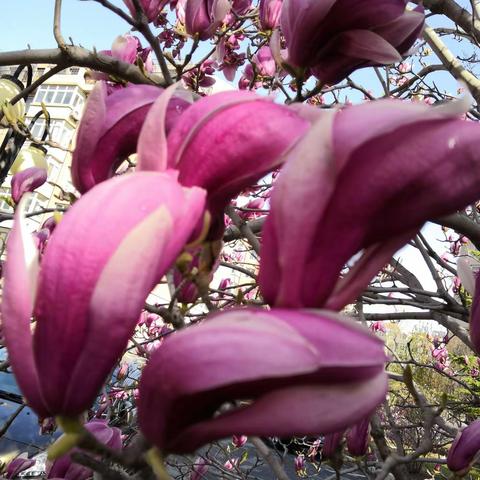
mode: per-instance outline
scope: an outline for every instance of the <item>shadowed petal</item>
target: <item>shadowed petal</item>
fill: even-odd
[[[2,299],[2,328],[13,372],[23,394],[26,398],[28,403],[39,415],[48,416],[48,412],[43,401],[40,391],[38,375],[33,355],[31,327],[31,320],[37,288],[38,264],[38,252],[32,236],[27,231],[24,216],[24,210],[28,198],[24,198],[17,207],[14,225],[10,233],[7,244],[7,260],[4,267],[4,283]]]

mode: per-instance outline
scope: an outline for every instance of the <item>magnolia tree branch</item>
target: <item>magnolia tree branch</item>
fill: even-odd
[[[457,213],[440,218],[433,221],[434,223],[445,226],[452,229],[461,234],[467,236],[476,247],[476,248],[480,250],[480,225],[479,225],[466,216],[461,214]]]
[[[458,24],[463,30],[471,35],[476,42],[480,41],[480,22],[473,17],[468,11],[459,5],[453,0],[423,0],[422,4],[433,13],[445,15],[456,24]]]
[[[251,443],[255,446],[260,455],[270,467],[278,480],[290,480],[278,458],[267,446],[260,438],[256,437],[250,437],[249,439]]]
[[[54,20],[53,31],[54,37],[59,47],[62,51],[66,51],[67,46],[65,41],[61,32],[61,18],[62,0],[56,0],[55,3],[54,16]]]
[[[93,70],[99,71],[136,84],[149,84],[161,86],[165,86],[165,81],[160,77],[156,75],[150,75],[147,77],[139,67],[100,53],[91,51],[79,46],[67,45],[65,51],[59,48],[51,49],[29,49],[6,52],[0,52],[0,66],[46,63],[61,65],[65,68],[71,66],[77,66],[89,68]]]
[[[223,238],[224,242],[227,242],[242,238],[245,236],[243,234],[235,224],[229,226],[225,231]],[[264,223],[267,217],[262,217],[246,222],[246,225],[253,234],[257,234],[261,232]]]
[[[465,68],[462,64],[452,53],[436,33],[431,27],[426,26],[423,33],[424,38],[440,60],[450,73],[458,80],[465,82],[477,103],[480,104],[480,80],[467,70]]]
[[[235,210],[234,206],[229,206],[225,209],[227,214],[231,219],[234,224],[241,233],[248,241],[252,247],[256,254],[260,254],[260,242],[251,229],[248,223],[241,218]]]
[[[151,31],[148,20],[143,10],[139,0],[132,0],[136,11],[136,17],[134,20],[134,27],[143,35],[150,45],[158,61],[164,80],[167,85],[171,85],[173,82],[162,50],[157,37]],[[125,18],[122,14],[121,18]]]

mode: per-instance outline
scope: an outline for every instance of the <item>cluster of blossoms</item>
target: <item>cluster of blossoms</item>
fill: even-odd
[[[433,344],[431,347],[431,353],[435,368],[439,370],[450,374],[454,372],[451,369],[451,363],[447,349],[448,337],[441,340],[437,338],[433,338]]]
[[[196,100],[176,84],[164,90],[150,85],[111,86],[111,78],[103,78],[91,92],[79,130],[72,166],[72,180],[81,196],[57,225],[45,226],[45,240],[36,239],[26,230],[24,191],[34,189],[35,181],[20,188],[13,230],[8,241],[2,309],[2,326],[12,368],[28,404],[41,417],[76,419],[91,406],[133,334],[148,294],[172,268],[179,301],[191,303],[207,289],[218,264],[224,230],[224,211],[231,201],[266,175],[280,169],[269,200],[270,211],[263,227],[260,255],[259,290],[269,308],[233,308],[208,315],[200,324],[172,333],[150,316],[140,321],[148,336],[166,334],[153,350],[138,351],[148,359],[140,379],[137,398],[139,426],[146,439],[164,453],[189,453],[209,442],[234,435],[234,446],[242,445],[246,435],[277,436],[324,434],[323,457],[334,456],[344,440],[353,457],[367,454],[370,416],[387,395],[386,358],[382,339],[338,312],[356,299],[396,250],[405,245],[427,220],[452,213],[477,199],[480,177],[479,126],[459,118],[469,107],[460,100],[438,106],[383,100],[335,110],[323,110],[311,105],[279,105],[272,99],[244,91],[223,92]],[[356,69],[401,61],[420,33],[424,22],[422,6],[409,11],[404,0],[371,2],[353,15],[347,15],[348,0],[272,0],[260,2],[260,27],[273,32],[270,46],[261,46],[245,69],[242,86],[274,76],[278,68],[314,76],[324,83],[337,83]],[[183,14],[186,33],[201,41],[213,37],[221,26],[252,10],[251,0],[178,0],[174,6]],[[109,54],[149,69],[149,55],[134,36],[118,38]],[[227,76],[245,59],[237,51],[238,36],[224,39],[218,57]],[[214,67],[208,60],[183,78],[190,89],[210,85]],[[139,1],[147,20],[156,22],[168,1]],[[480,307],[474,302],[472,313],[472,344],[480,348]],[[119,175],[122,162],[136,152],[136,170]],[[265,199],[259,197],[246,205],[245,219],[264,206]],[[119,449],[118,432],[96,422],[87,429],[106,431]],[[445,356],[439,348],[431,354],[445,368]],[[133,2],[124,0],[133,15],[137,14]],[[204,472],[206,466],[198,463],[193,471]],[[377,322],[371,329],[380,332],[385,327]],[[297,471],[304,471],[303,459],[298,459]],[[357,263],[344,270],[354,256]],[[286,47],[282,52],[281,29]]]

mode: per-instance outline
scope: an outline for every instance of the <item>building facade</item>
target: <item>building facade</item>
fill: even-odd
[[[70,67],[51,77],[26,99],[26,114],[25,123],[28,125],[32,119],[42,108],[42,102],[50,114],[51,119],[48,140],[53,145],[45,145],[47,152],[46,159],[48,167],[48,181],[33,194],[29,200],[27,207],[27,213],[32,213],[40,210],[66,206],[68,194],[75,192],[70,176],[71,155],[75,134],[88,94],[93,87],[94,83],[89,77],[87,69],[79,67]],[[0,188],[0,215],[13,213],[13,209],[6,200],[10,195],[10,185],[11,177],[9,176]],[[32,136],[40,140],[45,129],[45,119],[41,116],[35,123],[31,130]],[[0,247],[2,254],[6,236],[11,226],[11,222],[5,221],[0,224]],[[41,225],[50,214],[33,216],[29,219],[32,229]],[[33,80],[44,74],[52,65],[39,64],[34,67]],[[0,75],[11,75],[17,67],[0,67]],[[6,133],[4,128],[0,133],[0,142]],[[26,142],[23,148],[27,149],[29,142]],[[26,79],[21,77],[21,81]]]

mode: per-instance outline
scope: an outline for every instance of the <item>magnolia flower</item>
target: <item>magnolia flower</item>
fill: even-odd
[[[178,21],[182,24],[185,24],[185,8],[188,0],[178,0],[175,6],[175,10]]]
[[[173,278],[176,291],[176,296],[177,300],[183,303],[191,303],[195,302],[199,295],[207,290],[209,285],[213,278],[214,273],[219,266],[219,262],[218,258],[214,258],[217,252],[212,252],[212,248],[211,244],[207,242],[206,244],[196,248],[192,251],[185,252],[184,257],[176,265],[173,270]]]
[[[380,321],[375,321],[370,325],[370,329],[374,332],[377,332],[386,333],[387,330],[386,329],[384,322]]]
[[[223,210],[230,200],[235,197],[247,186],[253,183],[282,163],[287,152],[307,130],[309,123],[290,108],[273,103],[270,99],[247,92],[229,91],[202,98],[183,113],[181,122],[177,122],[170,132],[166,144],[162,127],[168,96],[158,98],[145,120],[138,143],[138,169],[163,171],[167,167],[179,170],[179,182],[187,186],[200,186],[208,191],[208,208],[214,217],[217,232],[223,230]]]
[[[450,470],[461,476],[465,475],[470,469],[473,464],[478,458],[480,451],[480,420],[476,420],[460,431],[454,441],[448,453],[447,460],[447,465]]]
[[[313,74],[324,83],[337,83],[357,69],[369,66],[393,64],[402,60],[422,31],[424,20],[423,7],[417,6],[413,11],[406,8],[407,0],[368,0],[364,1],[338,0],[284,0],[281,16],[281,28],[285,38],[288,51],[288,63],[295,67],[312,69]]]
[[[233,435],[232,438],[232,443],[236,448],[240,448],[245,445],[248,439],[248,437],[244,435],[236,436],[238,435]]]
[[[384,366],[383,342],[362,327],[348,320],[343,320],[332,313],[290,310],[233,309],[214,316],[203,323],[186,329],[166,338],[163,344],[152,356],[140,379],[138,410],[140,427],[146,438],[164,452],[187,453],[211,441],[231,436],[242,430],[244,435],[275,436],[296,436],[334,432],[355,423],[370,413],[385,398],[387,382]],[[233,404],[229,410],[219,409],[227,403]]]
[[[199,40],[205,40],[213,36],[218,27],[221,25],[225,17],[231,8],[230,0],[187,0],[185,7],[185,26],[187,33],[193,36],[198,35]]]
[[[470,338],[473,348],[476,353],[480,355],[480,282],[477,276],[471,309],[470,316],[470,325],[469,332]]]
[[[47,172],[44,168],[32,167],[14,174],[11,180],[11,192],[12,198],[15,203],[19,203],[23,195],[28,192],[33,192],[37,188],[44,184],[47,180]]]
[[[252,0],[232,0],[232,10],[239,15],[243,15],[247,13],[250,9],[252,4]]]
[[[252,58],[256,71],[258,75],[266,77],[270,77],[275,75],[276,68],[275,61],[273,57],[272,52],[269,46],[262,46],[258,51]]]
[[[282,7],[283,0],[260,0],[259,7],[259,15],[260,25],[263,30],[272,30],[276,28],[279,24]]]
[[[363,419],[348,430],[346,437],[347,448],[349,452],[352,456],[364,456],[367,452],[369,440],[370,426],[370,417],[368,416]]]
[[[310,130],[291,150],[272,193],[270,213],[263,228],[259,281],[264,297],[271,305],[294,307],[324,307],[337,310],[356,299],[368,283],[399,248],[415,235],[425,221],[454,212],[477,199],[480,179],[480,151],[477,147],[480,130],[479,125],[458,118],[466,106],[461,102],[453,102],[439,107],[385,100],[328,112],[303,105],[301,111],[317,119]],[[344,277],[339,279],[342,268],[359,252],[363,252]]]
[[[141,7],[149,22],[154,22],[157,18],[164,7],[168,4],[170,0],[138,0]],[[135,18],[137,13],[133,0],[123,0],[125,4],[129,10],[133,18]]]
[[[336,454],[342,446],[342,442],[345,432],[343,428],[341,431],[333,432],[325,436],[322,448],[322,459],[333,459],[336,455]]]
[[[107,95],[107,85],[103,82],[99,82],[91,92],[78,131],[76,145],[72,158],[72,165],[71,169],[73,184],[79,192],[84,193],[98,183],[111,177],[123,161],[130,155],[136,151],[138,136],[147,114],[155,100],[162,96],[162,89],[153,86],[143,85],[130,85]],[[189,102],[175,96],[169,103],[165,120],[164,128],[168,131],[172,128],[184,110],[189,107]]]
[[[302,476],[305,472],[305,470],[306,464],[304,455],[297,455],[294,460],[294,465],[297,476],[298,475]]]
[[[192,467],[192,471],[190,475],[190,480],[202,480],[204,479],[209,467],[209,465],[205,458],[201,457],[197,457]]]
[[[126,63],[135,64],[139,58],[142,60],[145,70],[149,72],[153,71],[153,66],[150,49],[143,49],[141,44],[138,38],[129,34],[121,35],[116,38],[112,45],[111,50],[103,50],[98,53],[105,55],[110,56]],[[92,75],[96,80],[108,80],[111,78],[108,75],[101,72],[93,72]]]
[[[181,188],[173,173],[136,173],[105,181],[86,194],[66,213],[49,240],[39,266],[38,253],[31,235],[27,232],[23,213],[27,199],[22,200],[15,214],[15,223],[8,240],[2,300],[2,328],[12,368],[21,390],[31,408],[41,417],[58,416],[75,417],[90,407],[107,376],[111,371],[133,332],[146,298],[179,254],[203,213],[205,193],[199,188]],[[35,330],[31,333],[31,318],[35,319]]]
[[[72,461],[71,454],[67,454],[53,461],[47,463],[46,471],[48,479],[81,480],[86,480],[92,477],[93,472],[88,468]],[[121,450],[122,446],[121,431],[115,427],[109,427],[106,421],[98,419],[93,419],[83,426],[100,442],[104,444],[108,447],[115,450]],[[75,451],[74,449],[71,453]]]
[[[22,453],[13,459],[7,466],[5,478],[10,479],[17,478],[19,473],[31,467],[35,464],[35,459],[29,459],[27,453]]]

